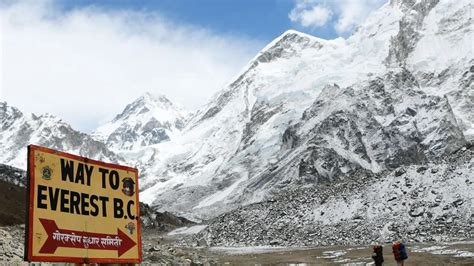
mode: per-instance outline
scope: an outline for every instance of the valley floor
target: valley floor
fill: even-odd
[[[311,248],[264,247],[184,247],[179,245],[182,235],[167,235],[144,230],[143,235],[143,264],[220,265],[371,265],[371,246],[334,246]],[[406,265],[474,265],[474,239],[465,241],[446,243],[407,243],[409,258]],[[22,262],[24,226],[9,226],[0,228],[0,264],[27,264]],[[391,251],[391,247],[388,243],[384,249],[385,265],[395,265]]]
[[[251,247],[181,247],[175,244],[180,242],[179,236],[173,235],[156,235],[152,233],[144,235],[143,240],[144,263],[182,263],[189,264],[194,263],[208,265],[372,265],[372,250],[370,246],[332,246],[311,248],[259,246]],[[407,243],[409,258],[406,265],[474,265],[474,239],[465,241],[442,243]],[[396,265],[391,252],[391,244],[385,244],[384,249],[385,265]]]

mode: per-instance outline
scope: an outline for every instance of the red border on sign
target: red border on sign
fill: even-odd
[[[63,152],[35,145],[28,145],[28,172],[29,176],[27,176],[29,201],[27,203],[28,211],[27,230],[27,249],[26,260],[30,262],[32,261],[37,262],[61,262],[84,263],[140,263],[142,260],[141,226],[140,217],[140,206],[138,188],[139,187],[138,172],[136,168],[115,164],[103,162],[76,155]],[[136,173],[136,180],[137,192],[135,193],[136,197],[137,240],[138,255],[138,259],[126,259],[104,258],[78,258],[54,256],[33,256],[32,251],[33,229],[32,231],[34,208],[33,204],[34,200],[35,175],[34,166],[34,155],[35,151],[39,151],[47,153],[53,154],[83,162],[132,172]]]

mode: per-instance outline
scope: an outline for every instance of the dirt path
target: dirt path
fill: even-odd
[[[352,265],[365,265],[372,262],[371,256],[372,252],[371,247],[327,247],[308,249],[295,249],[295,250],[255,248],[212,248],[207,251],[209,256],[220,263],[230,265],[339,265],[343,264]],[[445,244],[441,245],[437,244],[417,244],[407,245],[409,254],[409,258],[404,265],[447,265],[451,264],[466,265],[474,265],[474,243],[469,243]],[[396,265],[391,252],[391,246],[387,244],[384,248],[385,265]]]

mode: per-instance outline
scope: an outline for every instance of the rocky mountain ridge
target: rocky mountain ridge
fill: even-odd
[[[89,135],[75,130],[68,124],[64,121],[50,114],[46,114],[38,116],[34,114],[24,114],[18,109],[9,105],[5,102],[0,102],[0,124],[1,128],[0,135],[0,145],[2,149],[0,156],[0,163],[15,167],[22,169],[26,169],[27,157],[27,145],[34,144],[62,151],[70,152],[79,155],[103,161],[119,163],[124,163],[123,159],[112,151],[104,144],[91,138]]]

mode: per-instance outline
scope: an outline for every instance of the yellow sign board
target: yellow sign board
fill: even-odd
[[[138,169],[98,161],[37,146],[31,145],[28,148],[28,188],[29,192],[25,260],[36,261],[89,263],[139,263],[141,259],[141,242],[139,214],[138,183]]]

